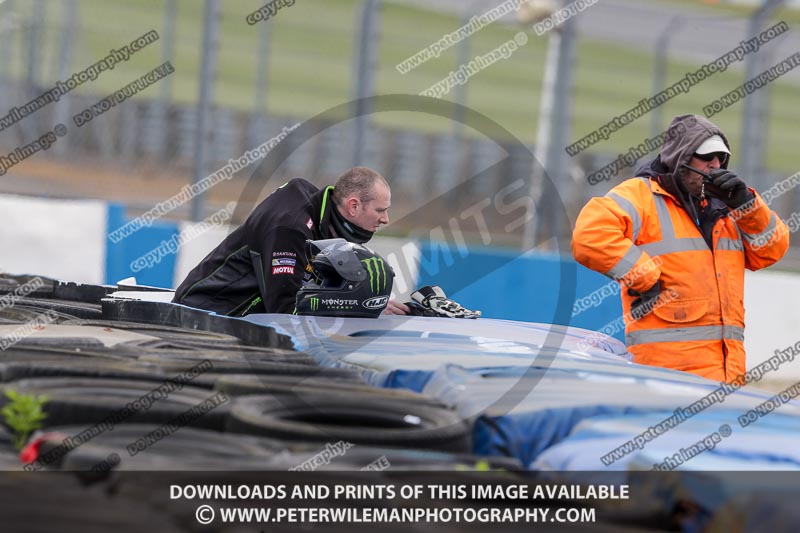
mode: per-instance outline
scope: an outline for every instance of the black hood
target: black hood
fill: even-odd
[[[683,209],[688,212],[697,225],[710,248],[712,244],[712,229],[715,222],[729,212],[725,204],[717,198],[707,198],[705,202],[693,197],[685,187],[680,176],[682,164],[688,164],[696,150],[705,140],[714,135],[719,135],[730,151],[730,145],[726,137],[718,127],[703,117],[696,115],[679,115],[671,121],[661,152],[656,158],[645,163],[637,170],[636,175],[654,180],[664,189],[675,197]],[[727,160],[722,167],[727,168]]]
[[[696,115],[679,115],[672,120],[668,129],[668,133],[661,150],[660,159],[670,172],[677,174],[676,170],[680,170],[680,164],[688,164],[697,148],[706,140],[714,135],[719,135],[723,140],[726,146],[730,152],[730,144],[720,128],[702,116]],[[727,169],[727,160],[723,167]]]
[[[680,177],[681,171],[681,165],[689,163],[697,148],[706,140],[714,135],[719,135],[730,151],[729,142],[720,128],[703,117],[698,115],[679,115],[672,120],[660,154],[654,159],[643,164],[637,171],[636,175],[653,179],[678,200],[683,208],[689,213],[696,222],[700,219],[697,199],[693,199],[685,187]],[[727,168],[727,160],[722,167]]]

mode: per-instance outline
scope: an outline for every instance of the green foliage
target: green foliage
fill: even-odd
[[[4,418],[6,425],[15,432],[14,439],[14,445],[20,451],[25,444],[30,434],[34,431],[42,427],[42,423],[47,416],[42,409],[44,405],[48,400],[48,396],[41,396],[21,394],[9,389],[6,394],[10,401],[4,406],[0,412]]]

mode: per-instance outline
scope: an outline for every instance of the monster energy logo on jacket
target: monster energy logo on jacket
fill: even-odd
[[[370,285],[371,291],[375,294],[385,290],[387,281],[386,269],[383,259],[379,257],[373,257],[360,260],[364,264],[370,278]]]
[[[309,300],[311,311],[317,311],[319,308],[319,304],[320,300],[316,297],[313,297],[309,299]]]

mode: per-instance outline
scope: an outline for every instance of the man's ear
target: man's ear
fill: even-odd
[[[360,204],[359,198],[352,196],[345,200],[345,208],[349,216],[355,216],[356,213]]]

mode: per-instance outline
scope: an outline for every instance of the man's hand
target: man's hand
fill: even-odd
[[[406,315],[410,313],[410,309],[407,305],[390,299],[386,308],[384,309],[383,314],[388,315]]]
[[[481,317],[481,311],[472,311],[465,308],[456,302],[447,298],[443,290],[438,286],[425,286],[411,294],[412,302],[408,302],[416,307],[413,314],[423,316],[433,316],[455,318],[475,319]]]
[[[661,292],[661,283],[659,279],[651,288],[646,291],[641,293],[629,288],[627,293],[631,296],[639,296],[631,304],[630,315],[634,320],[638,320],[647,315],[652,309]]]
[[[717,197],[733,209],[740,207],[753,199],[754,196],[742,179],[741,179],[734,173],[726,169],[716,169],[709,172],[709,174],[713,180],[713,184],[707,184],[706,187],[710,193]]]

